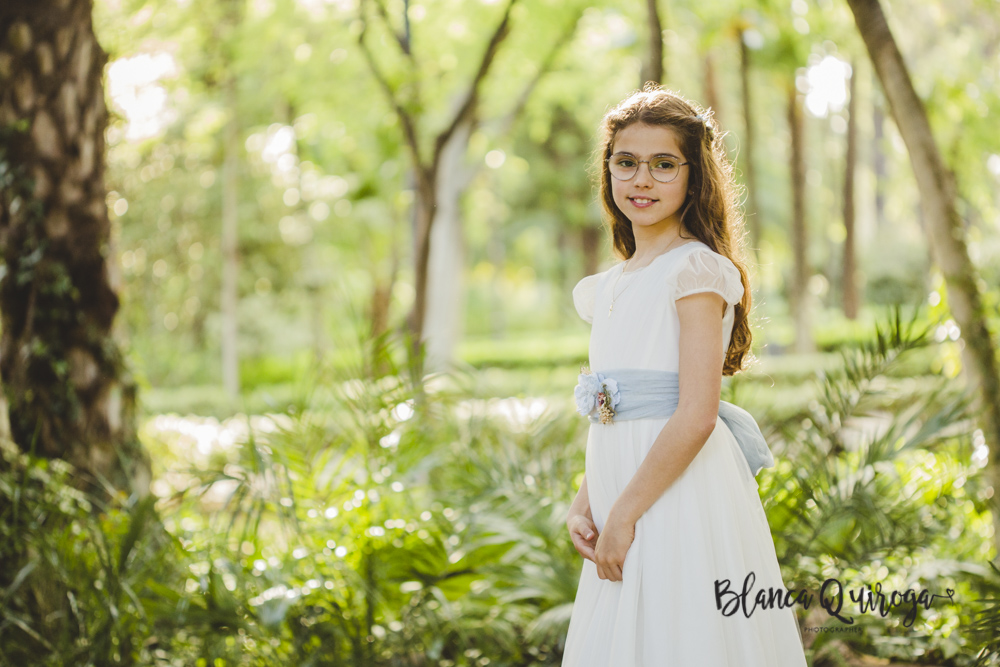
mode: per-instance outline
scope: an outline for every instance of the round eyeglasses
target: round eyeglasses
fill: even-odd
[[[668,156],[655,156],[647,160],[638,160],[635,156],[625,153],[616,153],[604,161],[608,163],[610,174],[618,180],[626,181],[631,179],[637,174],[640,163],[646,163],[650,174],[657,181],[663,183],[670,183],[676,178],[681,166],[689,164],[688,162],[680,162],[676,159]]]

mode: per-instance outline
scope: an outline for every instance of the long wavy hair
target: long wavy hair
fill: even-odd
[[[682,232],[687,231],[714,251],[730,259],[740,272],[745,295],[735,307],[733,329],[723,368],[723,375],[732,375],[743,369],[744,360],[750,352],[752,333],[748,318],[752,301],[745,248],[746,233],[739,199],[741,191],[733,176],[733,167],[725,153],[722,141],[724,135],[711,112],[673,92],[648,83],[643,90],[636,92],[608,112],[603,118],[599,151],[600,197],[606,222],[609,226],[615,254],[624,260],[634,256],[636,245],[631,222],[614,202],[607,159],[611,157],[613,144],[618,132],[635,123],[667,127],[673,131],[689,165],[688,189],[694,194],[687,194],[681,213]]]

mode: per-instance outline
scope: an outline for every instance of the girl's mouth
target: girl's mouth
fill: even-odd
[[[628,198],[636,208],[645,208],[653,204],[659,200],[643,197],[628,197]]]

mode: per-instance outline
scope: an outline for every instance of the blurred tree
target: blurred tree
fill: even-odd
[[[233,33],[239,30],[241,19],[241,3],[237,0],[226,0],[222,9],[223,19],[213,28],[220,33],[214,43],[220,52],[217,56],[220,60],[222,97],[227,119],[221,140],[223,157],[221,229],[222,277],[220,298],[221,310],[221,342],[223,386],[232,401],[240,394],[238,335],[238,286],[239,264],[238,250],[239,228],[239,175],[242,150],[237,74],[234,67]]]
[[[756,170],[754,164],[754,154],[756,146],[754,114],[752,100],[752,88],[750,80],[751,63],[750,48],[747,42],[760,33],[747,34],[750,28],[741,22],[737,25],[736,36],[739,41],[741,106],[744,129],[741,156],[741,163],[747,188],[747,197],[745,205],[745,214],[750,234],[750,245],[755,257],[758,256],[762,235],[758,214]]]
[[[716,73],[715,58],[711,47],[707,46],[704,51],[703,60],[704,85],[703,92],[704,104],[712,109],[713,115],[717,123],[724,126],[721,97],[719,92]]]
[[[842,303],[845,316],[853,320],[857,318],[860,304],[856,278],[855,231],[856,224],[855,215],[855,182],[856,176],[858,131],[857,78],[856,62],[852,67],[849,82],[849,91],[846,148],[844,171],[843,211],[845,232],[842,266]]]
[[[804,137],[805,131],[801,96],[794,81],[789,81],[787,88],[787,112],[791,149],[789,154],[792,191],[791,223],[792,253],[793,261],[792,278],[788,287],[790,308],[795,326],[795,352],[806,353],[815,350],[810,331],[810,315],[809,282],[811,274],[808,252],[808,236],[806,218],[806,171]]]
[[[489,37],[472,76],[459,93],[455,110],[449,113],[443,129],[433,135],[429,156],[424,149],[420,127],[428,101],[420,84],[425,63],[416,58],[409,21],[404,20],[402,30],[397,30],[384,4],[378,0],[360,2],[361,29],[357,40],[370,69],[400,121],[415,180],[414,227],[415,298],[409,321],[415,356],[420,357],[423,349],[426,353],[426,364],[431,368],[442,368],[451,362],[461,325],[461,271],[464,266],[464,245],[461,239],[460,199],[476,170],[470,170],[465,162],[470,138],[485,123],[480,111],[483,86],[495,64],[501,45],[509,36],[512,13],[519,0],[509,0]],[[398,47],[413,82],[404,86],[393,85],[393,76],[379,61],[366,38],[373,21],[372,13],[377,14],[390,38]],[[564,8],[563,16],[569,16],[568,31],[559,31],[562,36],[546,46],[550,49],[520,95],[514,95],[513,111],[507,115],[509,125],[524,107],[524,102],[558,51],[572,34],[579,13]]]
[[[872,140],[872,166],[874,181],[873,185],[874,195],[875,221],[876,228],[880,228],[885,223],[885,200],[887,159],[884,147],[885,132],[884,127],[885,121],[880,94],[873,95],[872,116],[873,135]],[[877,80],[877,74],[872,69],[871,78]]]
[[[961,354],[971,384],[982,389],[978,394],[983,429],[990,451],[988,474],[995,489],[1000,489],[1000,374],[980,291],[977,271],[969,256],[965,230],[956,206],[956,185],[954,175],[947,167],[937,146],[923,103],[917,94],[902,56],[889,27],[879,0],[847,0],[864,41],[907,149],[918,186],[933,254],[945,278],[949,306],[961,330],[965,345]],[[994,494],[993,504],[994,540],[1000,553],[1000,504]]]
[[[135,388],[111,330],[119,305],[110,236],[104,179],[106,110],[102,77],[106,57],[93,32],[90,0],[72,0],[54,5],[13,0],[0,6],[0,224],[4,268],[0,299],[3,334],[0,343],[0,368],[9,409],[12,438],[22,450],[71,461],[84,475],[80,482],[99,497],[118,488],[147,496],[150,473],[149,460],[137,438],[135,426]]]
[[[477,68],[461,97],[457,110],[450,116],[443,129],[433,136],[431,155],[425,156],[418,126],[421,115],[413,108],[422,105],[417,84],[410,86],[408,96],[393,86],[366,40],[371,20],[372,4],[395,41],[413,72],[418,67],[413,49],[408,12],[404,10],[403,31],[399,32],[392,27],[387,10],[379,0],[359,4],[362,29],[358,35],[358,43],[372,72],[399,118],[414,171],[416,189],[414,224],[415,302],[408,321],[415,348],[412,352],[418,358],[422,356],[425,334],[438,333],[432,329],[425,333],[425,319],[428,307],[431,240],[435,222],[438,217],[438,200],[441,195],[440,173],[447,167],[459,168],[468,139],[477,123],[476,110],[483,82],[493,64],[500,46],[509,34],[511,11],[518,0],[509,0],[487,43]],[[447,225],[445,232],[456,232],[453,217],[441,225]],[[458,260],[452,252],[443,258],[456,265]],[[441,286],[454,287],[455,280]],[[452,303],[455,299],[442,299],[442,303]]]
[[[643,61],[640,74],[640,88],[650,81],[657,84],[662,83],[664,78],[663,57],[663,30],[657,0],[646,0],[648,39],[647,51]]]

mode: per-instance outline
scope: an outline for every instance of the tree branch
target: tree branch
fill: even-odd
[[[418,171],[422,170],[424,164],[421,158],[418,135],[414,118],[405,108],[384,74],[379,68],[371,51],[365,41],[368,25],[364,9],[365,1],[360,2],[360,17],[362,28],[358,36],[358,44],[373,75],[376,79],[399,118],[401,123],[405,140],[413,158],[414,164]]]
[[[501,20],[493,34],[482,57],[479,67],[467,90],[463,101],[448,127],[435,138],[432,164],[436,164],[444,147],[459,127],[473,112],[479,98],[480,88],[494,60],[499,47],[508,34],[511,11],[518,0],[509,0]]]
[[[500,125],[502,134],[509,132],[517,118],[521,115],[531,95],[543,77],[552,70],[556,59],[560,52],[571,40],[575,34],[579,20],[582,14],[578,11],[566,28],[560,35],[549,52],[542,61],[536,74],[523,89],[515,104],[503,119]]]
[[[399,45],[403,53],[412,58],[411,50],[408,31],[409,21],[406,12],[406,5],[409,3],[404,3],[404,25],[408,26],[402,34],[393,29],[386,8],[381,0],[373,0],[379,14],[394,37]]]

